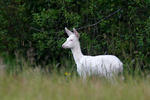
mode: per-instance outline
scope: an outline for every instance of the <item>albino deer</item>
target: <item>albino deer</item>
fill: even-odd
[[[70,48],[72,52],[75,62],[77,66],[77,71],[80,76],[84,78],[86,78],[88,76],[94,75],[103,76],[107,78],[112,78],[112,76],[117,75],[118,75],[118,74],[123,72],[123,65],[122,63],[116,56],[112,55],[103,55],[93,56],[89,56],[83,55],[81,51],[79,39],[79,35],[77,31],[73,28],[73,32],[72,32],[66,28],[65,29],[65,30],[68,35],[69,36],[65,42],[62,46],[64,48]]]

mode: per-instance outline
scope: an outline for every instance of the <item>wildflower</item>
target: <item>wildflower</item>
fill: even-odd
[[[68,72],[63,73],[66,75],[64,76],[70,76],[72,74]]]

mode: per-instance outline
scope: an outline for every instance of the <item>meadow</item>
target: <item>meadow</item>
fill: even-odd
[[[22,71],[14,72],[9,72],[7,68],[13,66],[9,64],[12,63],[7,61],[6,70],[1,70],[0,73],[0,99],[3,100],[149,100],[150,96],[150,78],[148,77],[140,76],[139,74],[132,76],[131,74],[125,73],[124,72],[125,80],[116,79],[113,83],[103,78],[96,77],[92,77],[86,78],[88,79],[84,81],[77,75],[75,70],[72,72],[65,68],[58,72],[58,71],[54,70],[50,73],[45,70],[44,70],[39,67],[34,68],[30,67],[27,63],[22,63],[23,67]],[[68,66],[73,66],[69,63],[68,61]],[[49,65],[54,67],[56,65]],[[18,65],[14,66],[17,68]],[[66,66],[67,68],[67,63]]]
[[[0,100],[149,100],[150,96],[150,0],[0,0]],[[79,77],[76,71],[76,66],[71,53],[70,50],[64,50],[61,45],[66,41],[67,35],[64,31],[65,26],[70,30],[76,28],[80,35],[80,41],[83,54],[90,55],[115,55],[124,63],[124,73],[125,80],[120,80],[117,77],[113,83],[103,78],[100,78],[95,76],[87,78],[84,82],[81,77]]]

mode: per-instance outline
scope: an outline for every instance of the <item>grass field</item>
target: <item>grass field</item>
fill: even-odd
[[[133,78],[129,76],[126,76],[126,80],[123,81],[117,80],[113,83],[105,80],[106,79],[100,79],[95,77],[89,78],[85,81],[84,81],[79,77],[75,75],[70,76],[69,74],[66,75],[54,73],[50,74],[44,74],[46,73],[40,71],[40,69],[36,68],[38,69],[29,69],[17,74],[18,75],[2,73],[0,75],[0,100],[149,100],[150,98],[150,79],[146,78],[137,77]]]
[[[71,72],[68,67],[70,66],[75,67],[70,61],[65,60],[63,65],[61,68],[65,68],[62,71],[58,72],[55,70],[50,73],[41,69],[37,67],[32,69],[24,60],[20,61],[23,63],[14,63],[16,62],[8,57],[3,60],[5,61],[6,65],[2,63],[0,64],[0,68],[6,68],[6,73],[5,70],[0,70],[0,100],[149,100],[150,98],[150,77],[145,77],[138,74],[139,73],[132,75],[125,72],[124,74],[125,78],[125,80],[121,80],[117,79],[113,82],[108,81],[108,80],[96,77],[91,77],[84,81],[77,75],[75,69],[71,68]],[[17,71],[17,69],[21,66],[23,67],[22,71]],[[57,67],[57,65],[53,64],[52,63],[51,67]],[[13,73],[15,69],[17,72]]]

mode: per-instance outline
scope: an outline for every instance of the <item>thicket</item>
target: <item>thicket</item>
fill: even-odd
[[[118,13],[105,20],[98,24],[92,27],[88,27],[83,29],[79,31],[81,38],[81,47],[84,54],[96,55],[101,54],[113,54],[119,57],[123,62],[127,69],[150,69],[150,6],[150,0],[0,0],[0,52],[7,52],[11,55],[15,55],[17,51],[22,54],[26,58],[31,60],[31,62],[35,62],[39,64],[48,64],[54,62],[54,61],[58,63],[65,57],[70,57],[71,53],[69,50],[63,50],[61,46],[67,37],[66,33],[64,31],[64,27],[68,27],[69,29],[76,28],[84,26],[95,23],[102,18],[119,9],[121,9]]]

